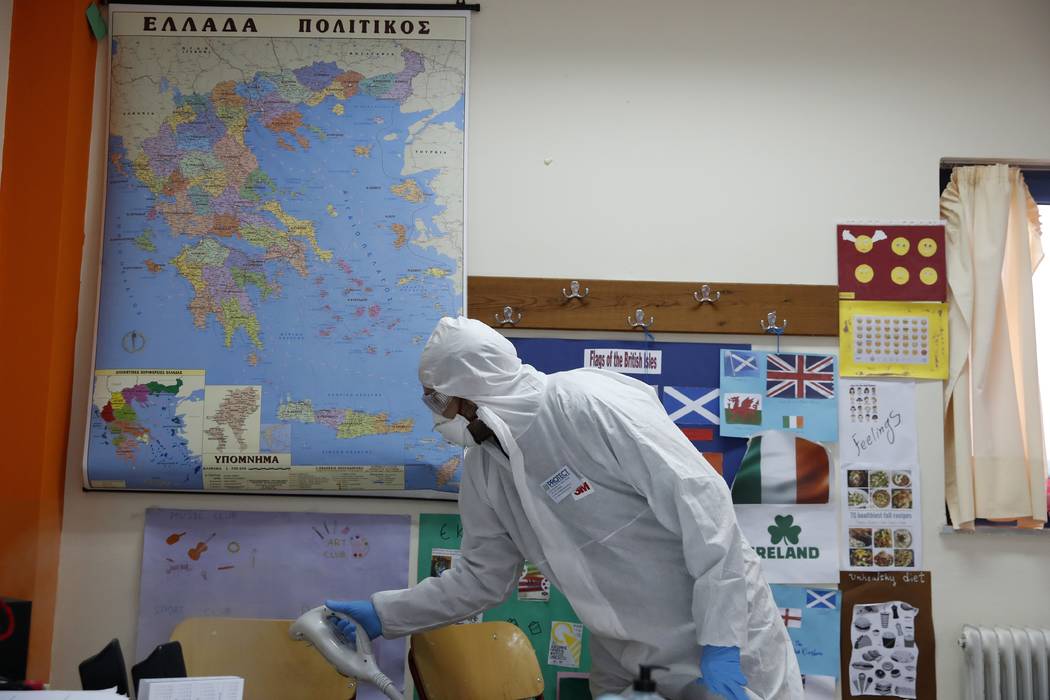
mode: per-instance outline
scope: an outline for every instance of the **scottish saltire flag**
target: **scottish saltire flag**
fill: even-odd
[[[748,437],[765,430],[786,430],[811,440],[833,442],[838,440],[837,396],[838,392],[838,358],[834,355],[777,353],[757,351],[726,350],[722,351],[720,367],[720,413],[719,432],[724,437]],[[749,412],[750,420],[741,420],[745,397],[748,405],[759,409]]]
[[[840,618],[839,591],[831,589],[812,589],[780,584],[770,584],[775,601],[793,644],[802,674],[809,676],[839,676],[839,662]],[[812,595],[827,596],[831,606],[810,607],[806,604]],[[802,619],[794,621],[795,613]],[[790,611],[792,615],[785,615],[785,611]]]
[[[835,397],[834,355],[770,354],[766,358],[766,396],[799,399],[805,398],[816,399],[830,399]]]
[[[724,475],[725,455],[717,450],[716,442],[719,419],[719,391],[717,387],[699,387],[665,386],[660,389],[663,406],[672,420],[718,473]]]
[[[759,375],[759,359],[756,353],[750,351],[736,350],[726,350],[723,355],[724,373],[730,376],[751,377],[755,377]]]
[[[739,470],[732,484],[732,499],[735,504],[826,504],[829,500],[830,461],[828,451],[820,444],[783,431],[768,431],[754,436],[750,440]]]
[[[836,609],[837,605],[838,590],[816,589],[806,589],[806,608]]]
[[[662,399],[663,405],[672,421],[681,426],[717,426],[719,422],[719,389],[715,387],[698,387],[664,386],[662,390]]]

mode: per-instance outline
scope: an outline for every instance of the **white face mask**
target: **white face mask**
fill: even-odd
[[[461,415],[456,415],[452,420],[435,414],[434,425],[434,429],[442,435],[445,439],[451,443],[468,447],[478,445],[468,430],[469,423],[465,417]]]

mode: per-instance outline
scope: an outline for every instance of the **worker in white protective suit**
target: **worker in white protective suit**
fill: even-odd
[[[525,559],[532,562],[564,593],[591,634],[591,693],[623,692],[643,663],[670,667],[659,678],[660,692],[671,698],[802,699],[801,676],[791,643],[760,570],[760,560],[740,533],[726,483],[667,416],[651,386],[607,370],[583,369],[547,375],[520,361],[512,344],[494,330],[475,320],[443,318],[423,350],[419,372],[427,404],[435,411],[435,426],[447,439],[467,446],[460,501],[464,538],[456,567],[406,590],[378,592],[368,601],[327,601],[328,606],[354,617],[370,636],[398,637],[453,623],[500,604],[514,592]],[[344,623],[344,633],[353,638],[354,626]]]

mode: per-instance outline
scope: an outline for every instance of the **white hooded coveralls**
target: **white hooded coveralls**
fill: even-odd
[[[491,441],[467,449],[459,499],[464,535],[456,567],[409,589],[376,593],[372,598],[387,638],[444,626],[500,604],[514,592],[524,558],[532,562],[564,593],[591,634],[591,693],[621,692],[637,674],[639,664],[662,664],[672,671],[657,674],[661,693],[671,698],[708,698],[696,684],[702,645],[739,646],[750,698],[802,699],[801,679],[793,648],[760,570],[760,562],[738,528],[727,485],[667,416],[651,386],[609,371],[584,369],[547,375],[521,363],[511,342],[477,320],[444,318],[424,348],[420,366],[420,382],[444,394],[468,399],[479,405],[479,418],[494,431],[509,459]],[[541,485],[565,465],[592,487],[584,498],[550,499]]]

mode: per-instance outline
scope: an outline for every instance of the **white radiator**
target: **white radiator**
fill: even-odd
[[[1040,629],[1009,627],[981,627],[965,625],[959,643],[964,650],[967,682],[967,700],[1050,700],[1050,629]]]

